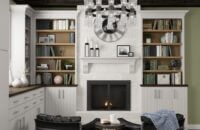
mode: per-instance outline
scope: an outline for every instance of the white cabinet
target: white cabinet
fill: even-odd
[[[45,109],[46,114],[55,115],[70,116],[74,116],[76,111],[76,87],[47,87],[46,90],[46,105]]]
[[[10,126],[10,130],[35,130],[35,122],[36,116],[40,113],[44,113],[44,88],[39,88],[41,89],[34,90],[30,92],[27,92],[27,93],[12,97],[10,99],[9,119],[11,123]]]
[[[186,118],[187,120],[187,87],[143,87],[142,90],[142,113],[147,112],[154,112],[163,109],[173,110],[177,113],[183,114]]]

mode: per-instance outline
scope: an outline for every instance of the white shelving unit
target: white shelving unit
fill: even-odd
[[[180,19],[182,22],[182,29],[181,31],[177,30],[144,30],[141,35],[143,36],[143,32],[158,33],[173,32],[180,33],[180,41],[181,45],[175,43],[170,45],[177,46],[180,48],[180,56],[176,57],[144,57],[144,60],[149,59],[161,59],[165,60],[176,59],[180,59],[182,63],[182,68],[181,66],[180,70],[182,73],[182,81],[183,85],[173,86],[174,85],[142,85],[142,93],[141,97],[142,101],[142,107],[141,105],[142,111],[142,113],[147,112],[154,112],[163,109],[173,110],[177,113],[183,114],[185,116],[186,120],[186,125],[187,127],[188,114],[187,112],[188,108],[188,104],[187,100],[188,96],[188,90],[187,85],[184,85],[185,83],[185,47],[185,31],[184,24],[185,26],[185,21],[184,17],[188,11],[186,10],[144,10],[146,11],[141,11],[142,22],[143,20],[154,19]],[[153,71],[149,70],[144,70],[143,73],[155,73],[163,73],[162,70]],[[176,72],[175,70],[171,71],[170,70],[168,71],[164,71],[164,73],[172,72],[172,73]],[[151,46],[156,45],[161,43],[153,43]],[[148,45],[145,43],[143,43],[143,47],[144,46]],[[169,45],[164,43],[163,45]],[[141,29],[143,30],[143,25]]]

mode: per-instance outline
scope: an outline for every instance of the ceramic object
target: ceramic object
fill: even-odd
[[[13,83],[12,81],[12,86],[15,87],[19,87],[23,84],[22,83],[20,79],[14,79]]]
[[[29,82],[26,76],[27,75],[23,75],[20,79],[23,86],[28,86]]]
[[[42,84],[42,78],[40,74],[39,73],[36,77],[36,84]]]
[[[54,84],[59,85],[63,83],[63,77],[60,75],[58,75],[54,77]]]

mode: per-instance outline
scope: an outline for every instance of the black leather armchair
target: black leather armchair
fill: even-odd
[[[146,117],[142,116],[141,118],[142,124],[142,130],[156,130],[155,126],[154,125],[151,120],[152,119],[150,119]],[[184,116],[180,114],[176,114],[177,119],[180,127],[178,130],[184,130],[184,124],[185,120]]]

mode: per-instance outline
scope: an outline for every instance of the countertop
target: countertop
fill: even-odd
[[[76,87],[79,85],[29,85],[31,86],[23,87],[19,87],[13,88],[15,87],[9,87],[9,97],[10,97],[16,96],[30,91],[34,91],[33,90],[45,87]]]

